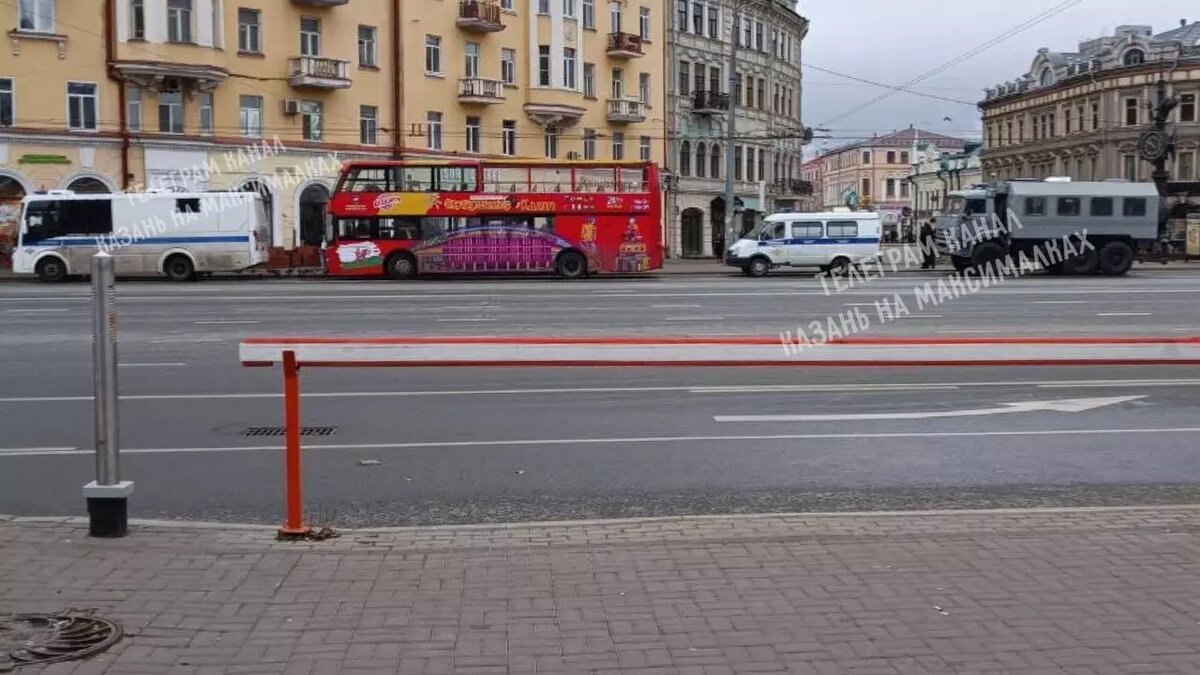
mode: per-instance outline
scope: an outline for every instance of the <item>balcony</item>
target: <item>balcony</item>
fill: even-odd
[[[644,102],[634,99],[610,99],[608,103],[607,120],[611,123],[637,123],[644,122],[646,118],[647,106]]]
[[[486,33],[502,31],[506,27],[502,24],[500,7],[495,1],[481,0],[462,0],[459,4],[459,11],[456,23],[458,27],[466,31],[476,33]]]
[[[503,81],[475,77],[459,79],[458,99],[460,103],[469,104],[495,104],[504,102],[506,95],[505,85]]]
[[[293,4],[304,6],[318,8],[328,8],[348,4],[350,0],[292,0]]]
[[[289,65],[290,69],[289,82],[292,87],[299,88],[326,89],[342,89],[351,87],[350,70],[350,62],[345,60],[311,56],[303,56],[289,59]]]
[[[721,93],[717,91],[710,91],[698,90],[693,92],[692,103],[692,111],[698,114],[715,114],[725,112],[729,110],[730,98],[728,94]]]
[[[782,195],[811,196],[814,194],[813,182],[799,179],[777,179],[774,183],[774,189],[777,194]]]
[[[634,58],[643,56],[644,55],[642,38],[638,35],[621,32],[615,32],[608,35],[607,49],[606,52],[608,56],[615,58]]]

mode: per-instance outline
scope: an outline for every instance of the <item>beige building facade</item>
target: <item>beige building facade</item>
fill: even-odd
[[[145,189],[257,190],[268,200],[273,221],[272,244],[286,248],[322,243],[324,212],[342,161],[349,159],[416,158],[526,157],[664,160],[666,139],[664,63],[667,38],[664,0],[56,0],[21,0],[8,10],[10,48],[0,54],[0,264],[11,240],[19,199],[32,191],[58,189],[99,192]]]
[[[1165,81],[1168,94],[1181,99],[1170,121],[1178,139],[1176,159],[1169,168],[1173,181],[1196,181],[1200,133],[1200,23],[1183,23],[1178,28],[1157,34],[1150,26],[1121,26],[1111,35],[1083,42],[1074,53],[1039,50],[1029,69],[1019,79],[987,89],[981,106],[985,136],[982,169],[986,181],[1063,176],[1079,180],[1126,179],[1136,181],[1149,181],[1153,166],[1139,159],[1137,140],[1152,123],[1150,106],[1157,101],[1157,82]]]

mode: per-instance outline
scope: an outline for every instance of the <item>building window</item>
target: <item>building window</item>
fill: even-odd
[[[764,51],[764,28],[762,23],[758,21],[755,21],[755,48],[760,52]]]
[[[378,142],[378,110],[377,106],[363,105],[360,108],[360,144],[367,145],[376,145]]]
[[[202,92],[199,96],[199,130],[201,134],[210,135],[214,133],[214,96],[212,92]]]
[[[263,97],[257,96],[241,95],[239,101],[239,124],[241,135],[249,137],[261,137],[263,133]]]
[[[442,149],[442,113],[434,111],[427,111],[427,148],[437,150]]]
[[[595,28],[595,0],[582,0],[582,23],[584,28],[594,30]]]
[[[538,85],[544,87],[550,86],[551,80],[550,45],[540,45],[538,48]]]
[[[742,34],[743,40],[741,46],[749,49],[752,45],[753,31],[753,20],[747,17],[742,18],[743,28]]]
[[[261,11],[254,9],[238,8],[238,47],[240,51],[251,53],[262,53],[261,36]]]
[[[301,101],[300,105],[302,128],[302,136],[304,140],[313,141],[319,141],[323,140],[323,103],[315,101]]]
[[[719,37],[720,11],[719,7],[711,5],[708,8],[708,38],[716,39]]]
[[[425,38],[425,70],[426,74],[430,74],[441,75],[441,40],[440,36],[432,35],[427,34]]]
[[[546,158],[553,159],[557,158],[558,154],[558,146],[559,136],[557,130],[551,128],[544,131],[544,154]]]
[[[577,67],[576,51],[574,48],[564,47],[563,52],[564,86],[569,89],[576,89],[577,85],[576,75]]]
[[[746,87],[745,107],[750,108],[754,107],[754,86],[755,80],[753,76],[748,74],[744,76]]]
[[[610,2],[610,12],[611,32],[616,33],[622,31],[623,21],[623,8],[621,2]]]
[[[470,153],[478,153],[482,152],[481,145],[481,129],[480,118],[476,116],[468,116],[466,119],[466,151]]]
[[[1179,117],[1179,122],[1197,122],[1196,94],[1183,94],[1180,96]]]
[[[583,63],[583,95],[587,98],[595,99],[596,95],[595,65],[591,63]]]
[[[168,41],[178,43],[192,43],[192,0],[168,0],[167,15]]]
[[[23,31],[42,32],[51,33],[55,32],[55,0],[18,0],[19,18],[19,29]]]
[[[502,135],[502,154],[509,156],[516,156],[516,120],[504,120],[502,126],[503,130]]]
[[[319,56],[321,52],[320,19],[309,17],[302,17],[300,21],[300,32],[301,56]]]
[[[466,78],[475,78],[479,77],[480,67],[480,44],[468,41],[465,45],[465,50],[464,54],[465,62],[464,74]]]
[[[908,181],[900,181],[900,195],[901,199],[905,199],[909,198],[909,185]]]
[[[624,132],[614,132],[612,135],[612,160],[624,160]]]
[[[181,90],[163,91],[158,94],[158,131],[164,133],[184,133],[184,120],[183,97]]]
[[[885,194],[887,198],[896,198],[896,179],[888,178],[885,183]]]
[[[872,189],[871,191],[872,186],[870,178],[863,178],[861,181],[861,190],[860,197],[870,197]]]
[[[678,85],[680,94],[684,96],[690,95],[690,63],[686,61],[681,60],[678,65]]]
[[[759,149],[757,156],[757,164],[758,178],[761,182],[767,180],[767,177],[765,169],[766,163],[766,153],[765,149]]]
[[[596,132],[592,129],[585,129],[583,135],[583,156],[585,160],[594,160],[597,158],[596,153]]]
[[[690,142],[685,140],[680,144],[680,157],[679,172],[682,177],[691,177],[692,149]]]
[[[615,100],[620,100],[624,98],[624,85],[623,70],[619,68],[614,68],[611,72],[611,98]]]
[[[707,151],[707,147],[703,142],[699,142],[696,148],[695,171],[695,175],[701,178],[706,177],[706,171],[708,160]]]
[[[753,183],[756,179],[755,170],[756,163],[755,165],[756,148],[752,147],[746,147],[746,180]]]
[[[697,35],[703,35],[705,23],[705,6],[697,2],[692,2],[692,32]]]
[[[358,50],[359,66],[362,67],[372,68],[377,67],[377,29],[373,26],[360,25],[358,28]]]
[[[649,161],[651,158],[651,136],[639,136],[639,157],[641,161]]]
[[[1099,104],[1094,102],[1091,107],[1092,121],[1092,130],[1095,131],[1100,129],[1100,125]]]
[[[895,164],[896,162],[897,155],[895,151],[888,151],[886,156],[888,164]]]
[[[572,19],[576,18],[576,0],[562,0],[563,12],[563,17]]]
[[[721,82],[721,70],[719,66],[712,66],[708,68],[709,76],[709,82],[707,90],[715,94],[720,93],[722,89]]]
[[[501,71],[502,81],[507,85],[515,85],[516,81],[516,50],[509,48],[502,48],[501,53]]]
[[[67,83],[68,105],[68,121],[69,129],[93,131],[97,130],[97,118],[98,102],[97,85],[93,83],[69,82]]]
[[[757,107],[761,110],[765,110],[765,96],[766,82],[764,78],[758,78],[757,101]]]
[[[651,100],[651,85],[650,74],[646,73],[641,73],[639,76],[639,101],[644,104],[649,105]]]
[[[907,151],[902,151],[900,154],[900,160],[901,164],[905,164],[906,165],[910,164],[910,153]]]
[[[501,0],[500,5],[501,9],[510,11],[514,11],[514,0]]]
[[[1124,66],[1132,66],[1144,64],[1146,59],[1145,52],[1139,49],[1129,49],[1124,55],[1123,60]]]
[[[145,13],[144,0],[130,0],[131,39],[140,40],[145,38]]]
[[[127,86],[126,90],[127,112],[127,123],[131,131],[141,131],[142,127],[142,90],[137,87]]]
[[[734,180],[742,182],[744,173],[743,160],[743,147],[739,145],[734,147]]]
[[[1196,156],[1194,152],[1181,152],[1178,156],[1178,164],[1176,180],[1183,181],[1191,181],[1195,179],[1195,158]]]
[[[718,179],[721,177],[721,164],[723,157],[720,146],[715,144],[714,144],[710,150],[710,169],[709,174],[711,178]]]
[[[1140,101],[1136,98],[1127,98],[1125,102],[1125,126],[1136,126],[1139,122],[1139,113]]]
[[[538,14],[545,15],[550,15],[550,0],[538,0]]]
[[[861,164],[871,164],[871,151],[862,151],[862,159]]]
[[[650,41],[652,36],[652,29],[650,9],[647,7],[641,7],[639,11],[639,34],[643,41]]]

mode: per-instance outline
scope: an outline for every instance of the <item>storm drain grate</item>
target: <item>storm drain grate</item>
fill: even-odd
[[[249,437],[284,437],[286,433],[285,427],[253,427],[247,428],[242,435]],[[302,427],[300,430],[300,436],[305,437],[325,437],[334,435],[337,430],[337,426],[322,426],[320,427]]]
[[[115,623],[98,617],[68,614],[57,615],[19,614],[0,618],[0,672],[10,672],[21,666],[32,666],[87,658],[108,648],[122,638],[122,629]]]

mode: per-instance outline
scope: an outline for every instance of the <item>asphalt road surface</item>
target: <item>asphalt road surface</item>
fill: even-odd
[[[332,431],[305,439],[306,500],[312,520],[350,526],[762,511],[1196,502],[1200,495],[1200,368],[1031,368],[392,369],[304,371],[304,424]],[[130,510],[136,516],[278,523],[282,504],[282,437],[245,435],[248,429],[282,424],[279,371],[239,367],[236,343],[246,336],[533,335],[773,335],[857,308],[872,319],[867,335],[990,336],[1033,335],[1200,335],[1200,274],[1165,268],[1118,279],[1027,277],[920,309],[912,289],[947,277],[906,273],[829,294],[812,278],[675,277],[566,283],[551,279],[388,282],[295,281],[120,282],[122,426],[125,477],[137,482]],[[93,478],[89,286],[0,283],[0,513],[51,515],[81,513],[80,485]],[[912,313],[888,322],[876,306],[899,294]]]

